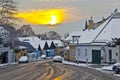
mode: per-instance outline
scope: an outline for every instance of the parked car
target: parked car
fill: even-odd
[[[46,55],[41,55],[41,59],[46,59]]]
[[[28,63],[29,61],[28,62],[28,57],[26,56],[21,56],[19,60],[19,63]]]
[[[53,59],[54,62],[61,62],[62,64],[63,58],[60,56],[54,56]]]
[[[112,70],[116,73],[118,73],[116,74],[120,73],[120,63],[117,63],[113,65]]]

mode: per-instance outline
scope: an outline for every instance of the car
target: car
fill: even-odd
[[[21,56],[19,60],[19,63],[28,63],[29,61],[28,62],[28,57],[26,56]]]
[[[46,55],[42,54],[44,55],[41,55],[41,59],[46,59]]]
[[[112,70],[116,73],[118,73],[116,74],[120,73],[120,63],[117,63],[113,65]]]
[[[62,57],[58,55],[59,56],[54,56],[53,59],[54,62],[61,62],[62,64],[63,58]]]

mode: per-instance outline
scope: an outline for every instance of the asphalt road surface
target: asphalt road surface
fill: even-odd
[[[19,64],[6,66],[0,67],[0,80],[120,80],[120,78],[115,77],[111,75],[105,74],[99,71],[93,70],[95,69],[90,69],[82,67],[78,67],[69,65],[66,65],[62,63],[55,63],[50,60],[41,60],[43,61],[38,61],[25,64]]]

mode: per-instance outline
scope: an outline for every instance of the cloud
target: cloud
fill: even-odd
[[[52,25],[62,23],[64,22],[65,15],[64,10],[60,9],[40,9],[42,10],[38,10],[24,11],[20,12],[16,15],[15,16],[15,17],[25,20],[27,22],[32,23],[30,24],[41,25],[50,25],[48,24]]]

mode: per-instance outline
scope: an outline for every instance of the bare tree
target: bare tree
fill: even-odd
[[[29,26],[31,25],[24,25],[19,29],[17,30],[17,34],[18,36],[23,37],[34,36],[35,34],[31,27]]]
[[[15,24],[14,21],[15,20],[17,19],[13,16],[15,15],[17,11],[16,2],[13,0],[0,0],[0,23],[4,25],[14,26],[13,25]]]

